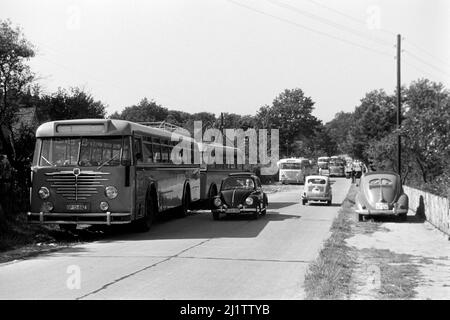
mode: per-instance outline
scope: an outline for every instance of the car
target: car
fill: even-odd
[[[403,220],[406,220],[409,207],[409,201],[408,196],[404,193],[401,178],[396,172],[390,171],[376,171],[365,173],[361,178],[355,200],[356,212],[358,215],[359,221],[363,221],[366,216],[397,216]]]
[[[304,190],[301,196],[302,205],[306,205],[310,202],[324,202],[328,205],[332,205],[332,191],[330,179],[328,176],[318,175],[314,175],[306,177],[305,182]]]
[[[268,204],[268,200],[267,195],[263,192],[260,179],[256,175],[249,173],[233,173],[222,180],[220,190],[217,196],[214,197],[213,202],[213,207],[212,212],[214,220],[219,220],[222,215],[234,215],[247,214],[257,219],[262,215],[266,215]]]

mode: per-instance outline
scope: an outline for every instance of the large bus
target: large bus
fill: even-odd
[[[171,141],[172,132],[162,129],[122,120],[100,119],[83,119],[48,122],[38,128],[36,134],[37,139],[32,166],[32,184],[30,194],[31,209],[28,215],[28,220],[33,223],[45,223],[58,224],[64,229],[75,229],[78,224],[98,224],[109,225],[134,223],[139,230],[147,231],[156,215],[173,208],[182,216],[186,215],[192,203],[200,199],[200,164],[174,164],[170,153],[178,141]],[[189,142],[191,154],[198,151],[198,144],[189,137],[182,137]]]
[[[278,161],[277,165],[279,169],[279,180],[282,184],[293,183],[304,183],[306,176],[312,174],[312,168],[311,164],[309,160],[305,158],[285,158],[287,159],[282,159]]]
[[[202,201],[202,207],[206,206],[208,209],[212,206],[210,200],[214,198],[218,194],[221,185],[221,181],[231,173],[236,173],[245,171],[249,171],[244,164],[238,164],[237,158],[243,156],[242,151],[237,148],[224,145],[220,145],[215,143],[209,143],[205,142],[199,144],[200,152],[210,154],[211,149],[221,148],[222,150],[223,159],[222,164],[216,163],[211,164],[201,163],[200,175],[201,183],[200,197]],[[226,162],[226,154],[231,151],[234,156],[234,160],[232,164]]]
[[[318,157],[318,158],[317,162],[319,175],[326,175],[328,176],[330,172],[329,171],[329,167],[330,157],[326,156],[321,156],[323,157]]]

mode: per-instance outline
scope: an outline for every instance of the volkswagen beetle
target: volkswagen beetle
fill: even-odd
[[[375,171],[364,174],[361,178],[358,191],[355,200],[359,221],[363,221],[365,216],[388,215],[398,216],[404,220],[406,219],[408,211],[408,197],[404,192],[400,176],[396,173],[392,171]]]
[[[314,175],[306,177],[305,182],[304,191],[301,196],[302,204],[305,205],[310,201],[319,202],[326,202],[327,206],[332,204],[332,190],[329,176]]]
[[[221,215],[230,215],[249,214],[256,219],[261,215],[266,214],[268,203],[267,195],[263,192],[260,180],[256,175],[249,173],[234,173],[222,180],[219,194],[213,199],[213,207],[212,212],[214,220],[219,220]]]

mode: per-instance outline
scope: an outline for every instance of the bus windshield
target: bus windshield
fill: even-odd
[[[83,167],[94,166],[100,167],[107,166],[117,166],[121,164],[126,164],[130,162],[130,139],[126,137],[78,137],[72,138],[68,137],[62,138],[48,138],[42,139],[42,144],[40,156],[38,162],[38,166],[79,166]]]
[[[302,164],[300,163],[284,163],[280,164],[280,169],[297,170],[303,169],[302,168]]]

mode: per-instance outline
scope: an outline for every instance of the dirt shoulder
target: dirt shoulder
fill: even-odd
[[[450,242],[438,231],[415,215],[409,215],[407,221],[401,222],[394,219],[379,219],[359,222],[353,208],[356,187],[352,185],[340,212],[333,225],[331,237],[326,241],[318,259],[311,264],[305,280],[305,287],[308,299],[450,299]]]

